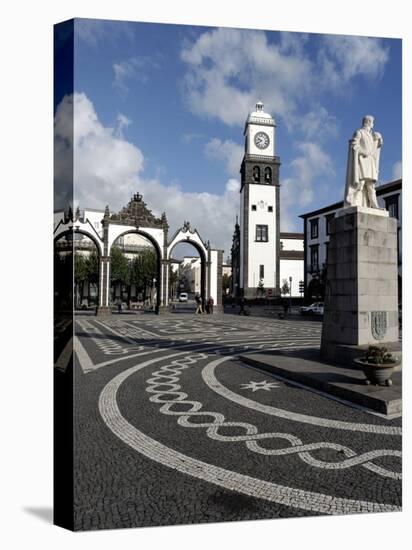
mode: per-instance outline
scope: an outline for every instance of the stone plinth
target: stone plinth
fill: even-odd
[[[388,216],[388,211],[355,207],[340,210],[331,224],[331,231],[328,251],[327,278],[321,349],[321,355],[325,359],[339,362],[341,346],[358,346],[384,344],[398,341],[398,275],[397,252],[397,220]]]

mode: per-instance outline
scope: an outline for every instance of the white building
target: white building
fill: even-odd
[[[304,237],[303,233],[292,233],[282,232],[280,235],[280,284],[281,290],[285,280],[291,291],[288,295],[295,297],[299,297],[302,295],[300,291],[300,283],[304,281]]]
[[[304,269],[305,295],[311,298],[311,282],[317,279],[326,267],[330,227],[330,221],[334,218],[336,211],[343,207],[343,201],[339,202],[299,216],[303,219],[304,225]],[[402,180],[400,179],[376,187],[376,192],[379,205],[385,208],[389,211],[390,216],[398,219],[398,270],[401,283],[402,270]],[[401,284],[398,289],[401,290]]]
[[[179,275],[179,285],[180,289],[187,292],[196,293],[201,293],[201,258],[197,256],[184,256],[184,257],[180,264]]]

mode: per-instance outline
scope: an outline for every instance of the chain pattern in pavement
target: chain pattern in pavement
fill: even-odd
[[[187,355],[187,352],[177,352],[166,357],[152,359],[136,365],[116,375],[104,388],[99,399],[99,411],[105,424],[121,441],[149,459],[179,472],[241,494],[246,495],[298,509],[333,515],[352,513],[400,511],[400,507],[396,505],[338,497],[318,492],[289,487],[226,469],[200,460],[179,452],[163,444],[144,433],[134,426],[123,417],[117,402],[117,395],[120,387],[128,378],[141,370],[161,361],[168,360],[173,357]]]
[[[201,411],[203,406],[201,402],[188,400],[188,395],[182,391],[179,379],[181,372],[207,356],[203,353],[177,359],[155,371],[147,381],[148,386],[145,391],[152,394],[150,401],[162,404],[160,410],[161,414],[178,416],[177,423],[183,427],[192,428],[206,428],[206,433],[209,438],[222,442],[244,442],[247,448],[253,452],[265,455],[280,456],[295,454],[303,461],[313,467],[336,470],[348,468],[359,465],[381,476],[396,479],[401,479],[401,474],[373,464],[371,461],[383,456],[401,457],[401,451],[386,449],[370,451],[359,455],[351,449],[340,444],[324,442],[305,444],[298,438],[292,434],[276,432],[266,433],[258,433],[258,428],[253,424],[242,422],[226,422],[223,414],[210,411]],[[330,449],[342,454],[346,458],[338,462],[328,462],[314,458],[309,452],[320,449]],[[291,446],[278,449],[267,449],[259,445],[258,441],[274,439],[286,440]],[[219,428],[243,428],[246,434],[233,436],[219,434]],[[201,417],[212,418],[212,421],[194,422],[189,421],[191,417]]]

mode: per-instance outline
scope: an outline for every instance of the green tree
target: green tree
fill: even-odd
[[[225,273],[222,277],[222,290],[224,295],[226,295],[227,291],[230,287],[230,277],[229,275]]]
[[[76,252],[74,255],[74,279],[76,284],[80,284],[87,279],[87,262],[85,256]]]
[[[87,278],[91,283],[97,284],[99,276],[99,256],[96,250],[93,250],[86,260],[86,264]]]
[[[143,250],[131,261],[129,266],[130,272],[130,276],[129,283],[135,285],[138,292],[143,294],[144,299],[146,299],[147,289],[151,289],[153,286],[153,281],[156,277],[157,279],[158,267],[157,253],[152,249],[148,248]]]
[[[265,292],[263,279],[260,279],[257,289],[257,294],[260,294],[258,295],[263,296]]]
[[[169,295],[173,300],[173,298],[176,293],[177,284],[179,279],[179,276],[178,271],[174,271],[170,268],[169,277]]]
[[[76,305],[81,304],[83,297],[83,288],[84,284],[87,279],[87,261],[84,255],[78,253],[74,253],[74,277],[75,287]]]
[[[283,279],[282,281],[281,294],[284,295],[288,295],[290,292],[290,287],[287,279]]]
[[[130,278],[129,267],[129,263],[128,259],[124,256],[123,252],[117,247],[113,245],[111,252],[111,278],[112,282],[123,284],[129,284]]]

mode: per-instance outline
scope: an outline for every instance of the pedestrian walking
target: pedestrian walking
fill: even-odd
[[[210,296],[207,303],[208,308],[207,312],[210,314],[213,314],[213,311],[214,301],[212,296]]]
[[[195,296],[196,308],[195,314],[202,314],[202,301],[199,295],[200,294],[196,294]]]

